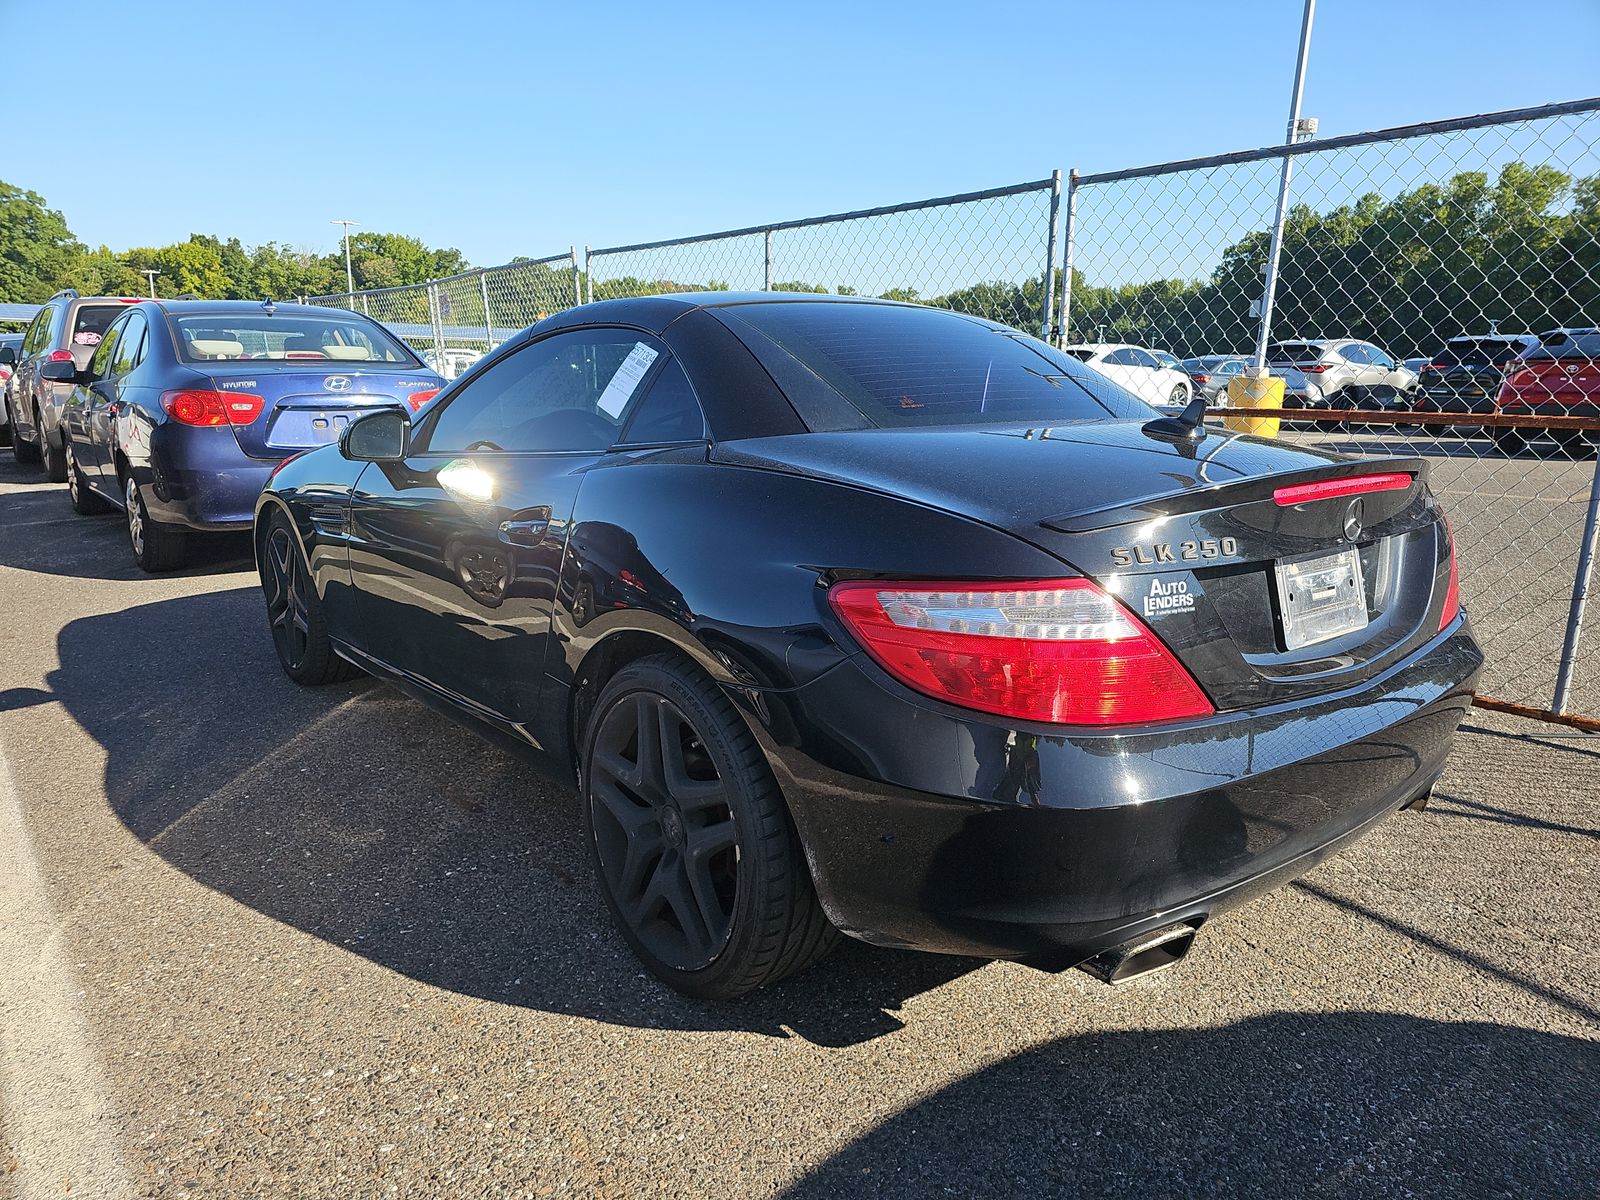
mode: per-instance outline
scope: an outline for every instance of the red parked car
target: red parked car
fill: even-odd
[[[1541,335],[1540,345],[1529,351],[1507,374],[1496,399],[1496,410],[1507,415],[1536,415],[1583,417],[1600,420],[1600,328],[1559,329]],[[1600,429],[1581,430],[1565,429],[1541,430],[1531,427],[1494,429],[1494,440],[1505,451],[1513,454],[1545,432],[1568,450],[1600,446]]]

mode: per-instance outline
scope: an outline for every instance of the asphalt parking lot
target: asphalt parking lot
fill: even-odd
[[[1113,990],[1087,977],[845,945],[814,969],[738,1005],[702,1005],[663,991],[638,968],[607,921],[577,836],[575,796],[388,688],[366,681],[303,692],[277,670],[244,540],[219,539],[192,570],[153,579],[132,566],[119,517],[76,518],[63,492],[5,461],[0,472],[0,1075],[0,1195],[33,1196],[357,1196],[1600,1195],[1600,740],[1476,712],[1428,812],[1399,814],[1300,882],[1211,922],[1179,969]],[[1483,490],[1464,472],[1446,487]]]

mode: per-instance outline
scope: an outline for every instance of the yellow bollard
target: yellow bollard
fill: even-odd
[[[1285,384],[1283,379],[1264,375],[1260,376],[1238,375],[1229,380],[1227,400],[1230,407],[1244,407],[1275,410],[1283,408]],[[1231,431],[1275,439],[1279,435],[1280,417],[1252,417],[1230,414],[1224,417],[1225,427]]]

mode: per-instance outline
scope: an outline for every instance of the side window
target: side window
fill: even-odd
[[[1361,343],[1353,343],[1343,347],[1339,352],[1347,362],[1358,365],[1368,365],[1372,361],[1367,347]]]
[[[1376,366],[1387,369],[1393,369],[1396,364],[1384,351],[1376,347],[1368,346],[1369,360]]]
[[[108,330],[94,351],[87,367],[88,374],[96,379],[104,379],[110,377],[113,373],[112,365],[117,346],[127,326],[127,320],[115,324]]]
[[[695,394],[682,368],[676,359],[668,361],[642,398],[637,401],[628,419],[622,441],[627,444],[642,445],[703,440],[706,433],[704,418]]]
[[[112,374],[119,376],[132,370],[137,364],[144,345],[145,321],[141,315],[132,314],[116,328],[116,346],[112,353]]]
[[[1222,364],[1218,370],[1218,374],[1229,375],[1235,375],[1240,374],[1243,368],[1241,363],[1235,360],[1231,360]]]
[[[36,316],[29,328],[24,340],[23,350],[25,354],[32,354],[38,351],[47,339],[49,327],[52,321],[53,309],[49,306],[45,306]]]
[[[1112,352],[1106,355],[1103,361],[1106,365],[1125,366],[1139,365],[1132,349],[1123,348]]]
[[[1133,349],[1128,352],[1131,356],[1133,365],[1145,368],[1156,369],[1161,366],[1160,361],[1152,354],[1141,349]]]
[[[467,452],[471,450],[538,451],[602,451],[616,442],[624,414],[641,381],[663,351],[637,333],[619,329],[591,329],[555,334],[517,351],[482,372],[452,398],[438,414],[425,438],[428,453]]]

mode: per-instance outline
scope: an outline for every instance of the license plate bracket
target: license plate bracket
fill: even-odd
[[[1358,549],[1351,547],[1336,552],[1291,560],[1280,560],[1275,563],[1276,584],[1286,649],[1291,651],[1322,643],[1366,628],[1369,622],[1362,566]]]

